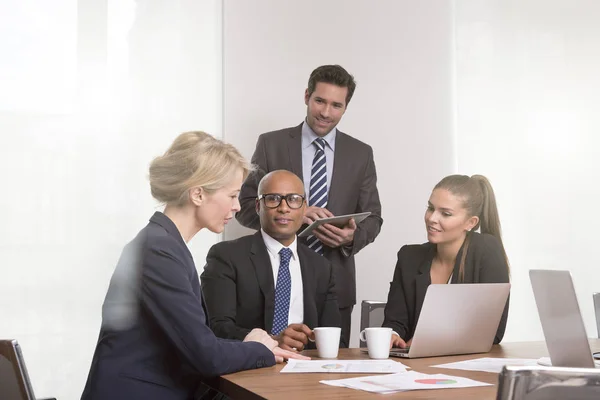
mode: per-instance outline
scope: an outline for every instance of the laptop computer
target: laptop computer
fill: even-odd
[[[21,350],[16,340],[0,340],[0,399],[35,400],[32,386],[25,365]]]
[[[567,367],[593,368],[600,365],[594,363],[584,323],[582,318],[570,272],[557,270],[530,270],[529,273],[539,316],[552,366]],[[540,364],[548,364],[542,358]]]
[[[407,349],[399,349],[393,348],[390,352],[390,356],[409,358],[429,357],[462,354],[481,353],[490,351],[510,290],[510,283],[494,283],[492,284],[432,284],[428,287],[412,341],[411,346]]]

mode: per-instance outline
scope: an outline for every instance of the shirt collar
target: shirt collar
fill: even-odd
[[[269,252],[274,256],[279,257],[279,253],[281,249],[285,247],[278,241],[270,236],[261,228],[261,234],[266,247]],[[292,251],[292,255],[294,260],[298,260],[297,249],[297,239],[295,235],[293,242],[287,247]]]
[[[318,138],[319,138],[310,127],[305,120],[302,125],[302,148],[305,149],[312,145],[313,141]],[[326,142],[329,148],[333,151],[335,150],[335,141],[337,130],[335,126],[328,134],[322,137]]]

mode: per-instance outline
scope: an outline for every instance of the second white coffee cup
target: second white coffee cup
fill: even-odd
[[[389,356],[390,344],[392,332],[391,328],[374,327],[370,328],[367,328],[360,332],[360,340],[367,343],[369,357],[373,359],[387,359]]]
[[[318,357],[323,358],[337,358],[338,354],[340,339],[341,332],[341,328],[337,327],[318,327],[313,329],[315,336],[315,340],[317,348],[318,353]]]

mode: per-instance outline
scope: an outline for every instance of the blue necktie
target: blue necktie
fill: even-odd
[[[287,328],[288,324],[288,319],[291,291],[291,277],[289,269],[289,265],[292,254],[292,251],[288,248],[282,248],[279,253],[280,257],[280,262],[275,290],[275,304],[272,334],[277,335]]]
[[[311,171],[311,176],[309,192],[310,193],[309,202],[309,206],[314,206],[324,208],[327,206],[328,199],[327,188],[327,171],[325,149],[326,143],[324,139],[318,138],[313,141],[313,143],[317,148],[313,160]],[[307,245],[316,252],[322,255],[323,253],[323,245],[319,239],[312,235],[307,238]]]

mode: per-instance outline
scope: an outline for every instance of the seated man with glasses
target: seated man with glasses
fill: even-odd
[[[200,278],[211,328],[218,337],[242,340],[253,328],[266,329],[279,343],[282,348],[301,350],[314,347],[312,329],[319,326],[340,327],[341,323],[332,267],[329,261],[297,240],[296,233],[302,225],[306,204],[303,183],[293,172],[278,170],[265,175],[259,183],[256,211],[260,218],[261,228],[256,234],[218,243],[211,248],[207,256],[207,263]],[[340,343],[346,348],[349,343]]]

